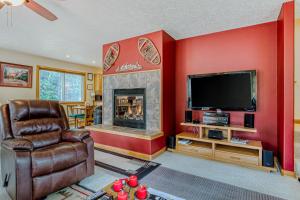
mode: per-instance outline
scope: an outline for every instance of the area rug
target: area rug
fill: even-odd
[[[192,175],[184,173],[160,166],[151,173],[142,179],[141,182],[149,187],[180,197],[184,199],[191,200],[283,200],[280,198],[260,193],[242,188],[228,184],[223,183]]]
[[[86,200],[89,196],[91,193],[87,190],[83,189],[76,185],[73,185],[50,195],[45,199],[48,200]],[[150,195],[147,200],[158,200],[156,199],[163,200],[186,200],[170,194],[156,190],[152,188],[148,188],[148,193],[149,191]]]
[[[119,174],[99,167],[95,166],[95,174],[84,179],[77,184],[75,184],[69,187],[67,187],[59,191],[48,196],[47,196],[46,200],[84,200],[90,195],[100,190],[117,179],[124,178],[124,175]]]
[[[59,191],[48,196],[47,196],[46,200],[86,200],[89,195],[93,194],[94,193],[84,188],[77,185],[72,185],[72,186],[65,188]]]
[[[160,165],[161,164],[157,163],[140,159],[135,158],[133,157],[120,154],[100,149],[101,148],[95,148],[95,165],[111,171],[127,176],[135,175],[140,179],[144,177],[150,173]]]
[[[168,197],[172,196],[175,198],[164,198],[168,200],[180,199],[191,200],[283,200],[283,199],[265,194],[260,193],[231,185],[184,173],[160,166],[159,166],[149,174],[140,180],[140,182],[153,190],[157,193],[163,193]],[[92,176],[85,179],[78,184],[64,189],[48,196],[46,200],[81,200],[85,199],[94,192],[100,190],[115,180],[125,176],[99,167],[95,167],[95,174]]]

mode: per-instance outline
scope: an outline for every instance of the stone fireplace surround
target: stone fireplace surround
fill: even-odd
[[[141,71],[132,73],[124,74],[119,74],[107,75],[103,77],[103,125],[113,125],[113,89],[123,89],[146,88],[146,131],[161,131],[161,78],[160,70],[152,70],[150,71]]]

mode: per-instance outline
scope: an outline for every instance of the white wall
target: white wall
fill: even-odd
[[[295,20],[295,119],[300,119],[300,18]],[[300,9],[299,7],[295,9]]]
[[[100,68],[89,66],[83,66],[85,65],[71,63],[57,60],[28,54],[13,51],[2,49],[0,49],[0,61],[19,64],[33,66],[33,77],[32,88],[20,88],[4,87],[0,87],[0,104],[6,103],[9,99],[36,99],[36,66],[38,65],[56,68],[66,69],[70,70],[77,71],[92,73],[96,73],[100,71]],[[87,101],[90,101],[90,91],[87,90]],[[88,82],[87,80],[87,84],[93,84],[93,82]]]

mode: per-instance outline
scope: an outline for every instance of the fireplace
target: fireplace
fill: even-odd
[[[143,88],[136,88],[134,89],[115,89],[113,93],[113,103],[114,101],[113,108],[113,124],[117,126],[121,126],[134,128],[145,129],[146,127],[146,109],[145,89]]]

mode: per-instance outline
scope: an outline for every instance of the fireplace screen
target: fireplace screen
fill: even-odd
[[[145,95],[145,89],[117,89],[115,90],[114,91],[114,125],[128,127],[145,129]]]

